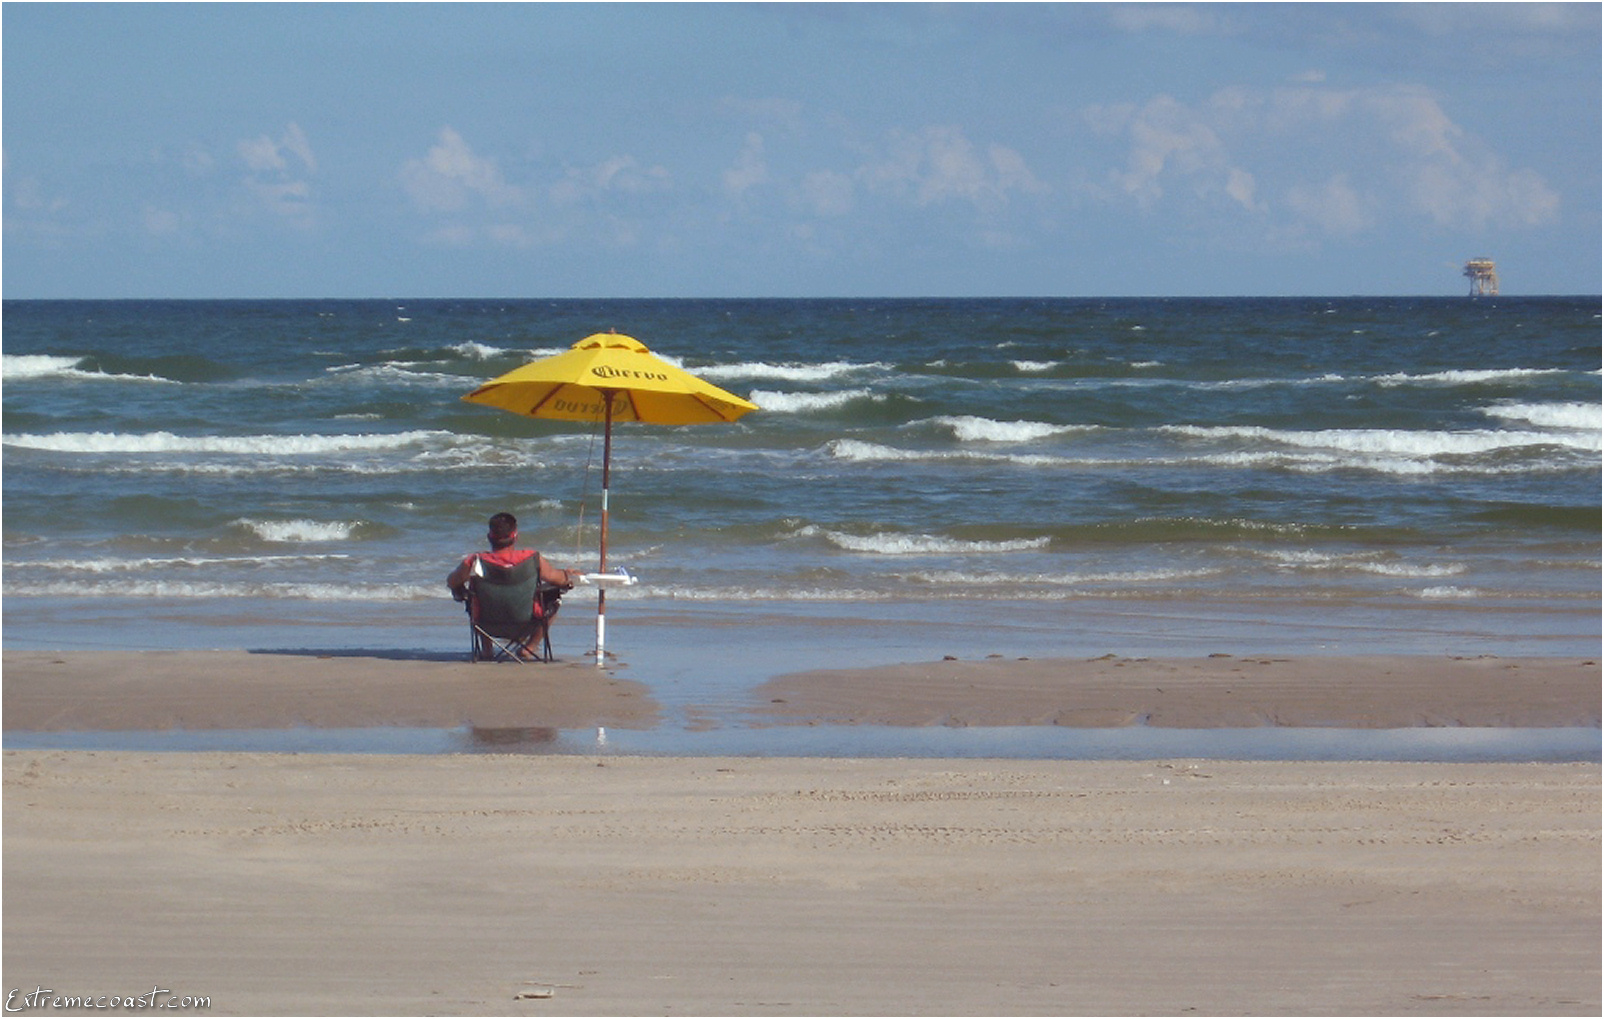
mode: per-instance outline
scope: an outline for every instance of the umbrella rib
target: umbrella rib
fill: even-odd
[[[536,416],[538,411],[548,402],[553,399],[561,388],[561,385],[550,387],[538,402],[532,405],[526,413],[530,416]]]
[[[694,398],[722,421],[729,423],[735,419],[727,416],[719,406],[710,402],[700,394],[691,394]]]

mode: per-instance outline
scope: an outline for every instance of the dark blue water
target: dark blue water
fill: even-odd
[[[1124,606],[1191,617],[1291,612],[1314,624],[1451,630],[1487,642],[1558,633],[1563,653],[1598,636],[1600,513],[1600,318],[1597,298],[1352,299],[4,302],[4,589],[8,645],[258,645],[329,623],[326,644],[356,640],[334,624],[377,617],[398,623],[422,647],[456,646],[456,616],[440,580],[455,558],[477,546],[488,514],[510,508],[550,558],[582,567],[595,553],[600,457],[596,428],[520,418],[460,401],[477,383],[611,327],[763,408],[731,425],[620,429],[615,442],[610,563],[628,565],[643,583],[616,596],[616,612],[691,614],[735,605],[785,618],[810,605],[848,616],[878,606],[937,622],[955,617],[1028,618],[1034,634]],[[62,613],[105,618],[114,637],[50,631]],[[565,633],[578,654],[587,634],[576,625]],[[584,617],[584,594],[574,594],[569,618]]]

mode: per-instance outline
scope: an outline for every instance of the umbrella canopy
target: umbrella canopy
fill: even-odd
[[[486,383],[461,399],[536,418],[604,423],[601,520],[598,573],[606,570],[609,507],[611,430],[614,421],[675,425],[730,422],[757,408],[755,404],[723,390],[653,355],[642,342],[614,332],[586,336],[565,353],[533,361]],[[596,659],[599,667],[604,659],[606,586],[599,588],[596,634]]]
[[[562,354],[530,362],[483,385],[462,399],[537,418],[566,420],[635,422],[675,425],[728,422],[758,408],[752,403],[725,391],[653,355],[641,341],[614,332],[589,336]]]

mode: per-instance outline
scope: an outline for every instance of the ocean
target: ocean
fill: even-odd
[[[757,674],[821,665],[991,654],[1203,654],[1222,651],[1598,654],[1600,601],[1600,303],[1599,298],[1356,298],[1092,299],[9,301],[3,302],[3,643],[12,648],[306,647],[452,656],[467,651],[466,627],[442,580],[460,556],[482,546],[485,518],[503,509],[518,515],[527,542],[563,566],[594,567],[600,502],[600,427],[530,420],[461,401],[480,382],[611,328],[762,408],[732,424],[671,428],[624,424],[614,431],[609,558],[640,581],[608,594],[608,648],[671,688],[708,659],[732,656]],[[594,594],[571,593],[552,637],[560,658],[590,651]]]

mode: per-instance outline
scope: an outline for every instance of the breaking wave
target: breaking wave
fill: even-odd
[[[929,419],[931,423],[950,430],[960,442],[982,441],[987,442],[1026,442],[1071,432],[1087,430],[1096,426],[1070,426],[1028,421],[1001,421],[975,416],[946,416]]]
[[[309,520],[256,520],[242,518],[233,522],[237,526],[242,527],[264,541],[278,543],[323,542],[350,540],[362,523],[357,521],[329,522]]]
[[[427,442],[453,438],[452,433],[434,430],[386,434],[276,435],[226,436],[183,436],[164,431],[140,433],[78,432],[43,434],[22,433],[0,437],[4,445],[54,452],[90,454],[124,453],[133,454],[202,453],[254,455],[322,455],[345,452],[394,450]]]
[[[981,541],[957,539],[926,534],[881,533],[866,535],[855,535],[808,525],[795,532],[797,537],[822,537],[831,544],[846,551],[884,555],[919,555],[976,554],[1039,551],[1047,548],[1052,541],[1048,536],[998,541]]]
[[[151,374],[111,373],[81,368],[90,358],[52,355],[16,355],[0,355],[0,377],[12,382],[50,378],[63,378],[85,380],[115,380],[175,384],[175,380]]]
[[[1505,420],[1521,422],[1543,428],[1569,429],[1583,431],[1599,432],[1604,426],[1604,412],[1598,404],[1570,402],[1566,403],[1503,403],[1484,408],[1482,413]]]
[[[1309,431],[1293,431],[1260,427],[1175,425],[1159,427],[1159,431],[1182,436],[1215,440],[1250,440],[1300,448],[1367,454],[1387,454],[1418,457],[1480,454],[1529,446],[1560,445],[1587,450],[1601,449],[1600,434],[1589,434],[1493,430],[1447,431],[1422,431],[1387,429],[1328,429]]]
[[[807,413],[837,409],[858,400],[871,400],[882,402],[887,398],[882,394],[877,395],[866,389],[853,389],[822,393],[793,393],[759,390],[752,391],[750,399],[766,412],[781,413]]]
[[[695,374],[711,379],[741,378],[746,379],[767,379],[785,381],[824,381],[859,372],[888,370],[892,366],[885,363],[860,363],[835,361],[822,363],[794,363],[776,364],[764,362],[750,362],[722,365],[705,366],[694,369]]]

